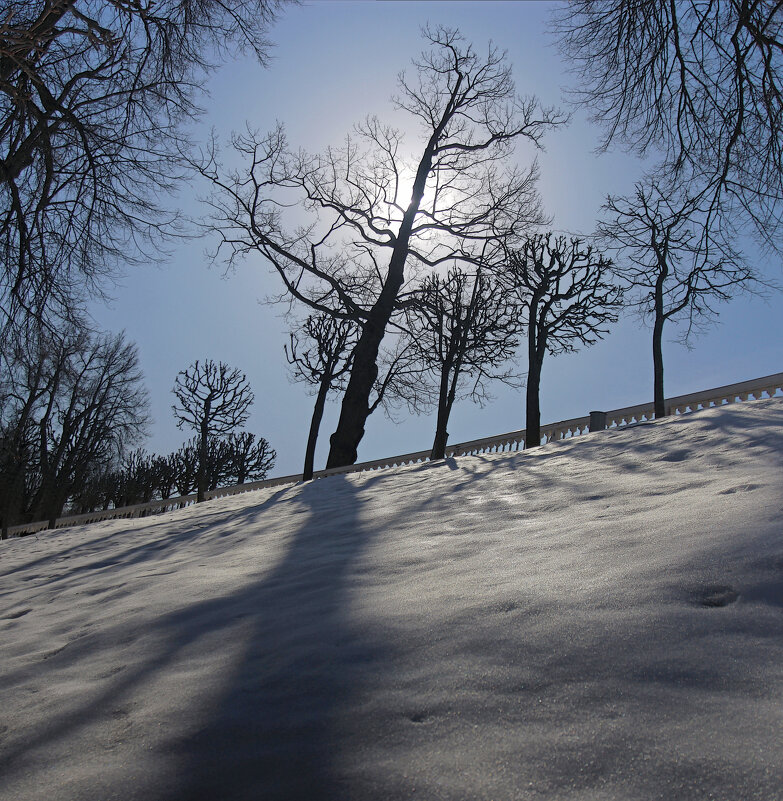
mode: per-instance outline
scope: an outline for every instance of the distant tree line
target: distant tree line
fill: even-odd
[[[200,465],[200,440],[195,436],[175,451],[165,456],[149,453],[143,448],[131,451],[115,467],[95,470],[81,488],[70,497],[70,511],[76,514],[146,503],[154,500],[194,494],[197,490]],[[276,454],[267,441],[247,432],[232,433],[227,439],[209,438],[204,465],[205,491],[264,479],[274,464]]]
[[[52,525],[64,513],[84,513],[196,493],[201,501],[206,490],[263,479],[274,464],[276,454],[266,439],[238,429],[247,414],[233,415],[216,428],[214,413],[201,434],[164,457],[135,446],[147,435],[149,401],[139,366],[137,348],[122,335],[96,334],[73,324],[59,335],[35,326],[3,341],[3,361],[7,368],[0,382],[0,525],[4,539],[13,525],[42,520]],[[243,376],[224,365],[207,361],[195,371],[233,379],[218,386],[211,405],[214,411],[236,410],[238,398],[246,409],[253,397]]]

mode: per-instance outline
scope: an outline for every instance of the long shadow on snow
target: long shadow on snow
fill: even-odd
[[[338,476],[303,487],[298,499],[310,506],[309,518],[298,530],[281,563],[264,580],[225,602],[217,601],[215,623],[224,615],[248,614],[254,618],[241,661],[225,681],[223,693],[199,734],[179,744],[180,756],[186,757],[185,780],[171,798],[182,799],[335,799],[341,796],[333,767],[333,721],[361,675],[365,675],[368,662],[381,662],[385,656],[370,634],[355,630],[348,619],[346,591],[348,574],[367,544],[369,533],[359,525],[360,495],[350,479]]]
[[[0,774],[25,772],[25,753],[48,751],[48,747],[111,716],[112,710],[180,658],[186,650],[204,642],[214,649],[215,635],[236,636],[238,621],[244,620],[243,647],[233,646],[240,656],[231,673],[216,682],[223,690],[199,709],[196,696],[190,720],[201,720],[197,734],[177,733],[164,747],[170,765],[178,764],[171,800],[202,799],[333,799],[341,796],[333,770],[332,724],[359,677],[366,674],[368,663],[383,662],[384,653],[369,633],[355,630],[348,619],[346,591],[348,574],[367,545],[369,533],[359,525],[360,494],[349,478],[337,476],[302,487],[295,499],[310,508],[303,523],[297,528],[281,562],[263,577],[228,596],[210,598],[179,609],[152,624],[148,633],[161,635],[166,646],[150,654],[140,666],[121,672],[105,689],[78,708],[68,708],[39,728],[30,727],[15,746],[9,743],[0,760]],[[75,664],[89,664],[92,652],[100,644],[76,642],[50,662],[50,669]],[[152,791],[123,787],[124,798],[163,798]],[[238,513],[251,521],[259,507]],[[277,495],[263,504],[265,508],[280,500]],[[363,490],[376,481],[371,479],[362,483]]]

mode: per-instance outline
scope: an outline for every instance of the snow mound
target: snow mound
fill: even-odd
[[[483,455],[264,490],[141,520],[107,522],[1,543],[0,561],[0,797],[4,799],[266,799],[596,799],[783,799],[783,401],[770,398],[557,443],[519,454]]]

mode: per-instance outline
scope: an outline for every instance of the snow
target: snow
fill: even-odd
[[[556,443],[520,454],[484,455],[264,490],[140,520],[112,521],[4,542],[0,551],[0,799],[14,799],[449,799],[727,799],[783,799],[783,401],[770,398]]]

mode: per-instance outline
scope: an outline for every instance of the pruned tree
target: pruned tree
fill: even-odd
[[[611,261],[577,239],[549,234],[537,234],[526,237],[517,248],[509,250],[503,278],[509,292],[518,304],[520,311],[519,322],[527,336],[528,366],[526,393],[526,448],[541,445],[540,420],[540,386],[543,363],[547,353],[554,355],[576,351],[578,345],[590,346],[607,334],[607,325],[616,322],[623,302],[623,292],[612,280]]]
[[[722,208],[724,218],[745,211],[762,241],[780,251],[780,230],[783,195],[783,8],[777,0],[728,0],[722,2],[639,0],[575,0],[556,9],[555,29],[566,56],[571,58],[582,83],[575,97],[605,129],[604,148],[616,142],[642,155],[663,155],[662,168],[656,171],[657,179],[668,187],[688,185],[692,198],[699,192],[707,229],[718,229],[722,223],[714,214]]]
[[[255,399],[244,373],[221,362],[207,360],[202,363],[198,361],[177,375],[173,391],[177,401],[172,409],[179,428],[188,427],[196,431],[198,436],[199,462],[197,477],[197,502],[204,501],[204,493],[207,488],[207,469],[210,439],[230,434],[247,420],[249,408]]]
[[[234,51],[251,51],[265,64],[268,52],[267,31],[284,0],[139,0],[1,0],[0,5],[0,203],[0,333],[8,322],[29,315],[56,328],[54,317],[70,317],[86,292],[94,293],[102,277],[120,263],[132,260],[141,241],[170,233],[176,216],[164,212],[157,199],[179,180],[183,165],[178,153],[189,149],[185,124],[197,115],[202,75]],[[156,250],[147,247],[146,260]]]
[[[291,367],[291,374],[294,381],[303,382],[315,388],[316,397],[307,440],[302,480],[308,481],[313,478],[315,451],[321,422],[329,391],[344,390],[352,362],[353,351],[359,336],[358,326],[350,320],[344,320],[322,312],[309,315],[297,329],[289,333],[289,343],[285,347],[286,358]]]
[[[124,481],[125,496],[121,505],[130,505],[150,502],[157,489],[157,477],[155,471],[154,455],[150,454],[143,448],[139,448],[126,455],[122,463],[122,470]]]
[[[231,434],[227,441],[230,462],[228,474],[230,478],[240,484],[250,481],[259,481],[265,479],[269,471],[274,465],[277,454],[266,439],[247,432],[242,432],[238,434]]]
[[[156,483],[157,493],[161,499],[165,500],[171,497],[176,483],[177,471],[177,462],[175,453],[164,456],[154,456],[154,467],[157,485]]]
[[[69,506],[74,513],[81,514],[98,510],[107,510],[115,499],[117,483],[120,479],[119,473],[110,466],[94,466],[81,488],[72,494],[69,500]]]
[[[608,199],[605,206],[606,218],[598,226],[600,242],[617,253],[616,276],[628,289],[628,303],[652,324],[653,377],[655,417],[665,417],[664,387],[663,334],[666,323],[685,320],[686,324],[681,340],[687,344],[693,331],[718,316],[715,304],[727,301],[738,292],[757,284],[757,278],[734,243],[734,232],[729,219],[724,219],[719,227],[710,224],[711,209],[701,206],[698,198],[664,194],[656,183],[637,184],[633,196]]]
[[[281,127],[264,137],[251,131],[232,140],[235,149],[248,165],[242,170],[224,171],[214,147],[198,165],[212,184],[210,228],[216,233],[230,264],[251,253],[260,254],[277,271],[288,295],[318,311],[359,323],[361,332],[355,348],[336,431],[331,436],[328,468],[354,463],[371,409],[370,397],[379,375],[378,356],[389,322],[400,313],[399,296],[412,270],[455,262],[474,263],[487,247],[542,221],[543,216],[535,188],[537,164],[521,171],[508,161],[518,139],[538,147],[546,130],[566,119],[556,111],[540,108],[536,99],[517,97],[505,55],[492,46],[481,56],[457,31],[442,27],[423,30],[430,50],[414,63],[413,75],[400,75],[400,94],[393,103],[419,126],[423,145],[416,155],[407,159],[401,132],[371,117],[358,126],[342,148],[330,148],[320,157],[289,149]],[[288,230],[285,210],[298,199],[312,215],[308,224]]]
[[[454,267],[445,277],[435,273],[425,279],[414,295],[413,301],[406,309],[407,327],[414,352],[437,386],[435,393],[437,409],[436,431],[430,459],[444,459],[448,435],[447,427],[453,405],[461,393],[482,404],[487,398],[487,381],[494,380],[514,384],[517,378],[514,371],[502,368],[513,356],[518,345],[516,307],[499,281],[478,269],[473,275]],[[412,396],[415,407],[418,395],[414,392]]]
[[[199,469],[199,456],[200,450],[198,437],[194,437],[179,448],[172,456],[175,462],[176,468],[174,482],[178,495],[183,496],[191,494],[197,487],[197,480]]]

